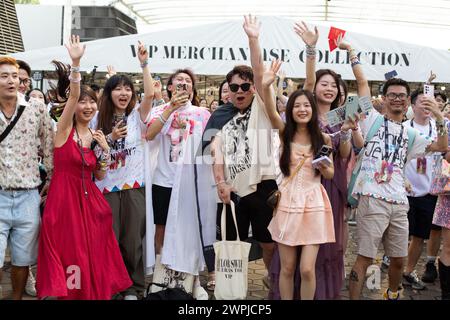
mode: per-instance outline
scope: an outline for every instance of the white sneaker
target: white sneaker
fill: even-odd
[[[124,298],[124,300],[138,300],[137,296],[135,295],[126,295]]]
[[[29,273],[25,288],[25,292],[30,296],[35,297],[37,296],[36,289],[36,281],[33,274],[30,268]]]

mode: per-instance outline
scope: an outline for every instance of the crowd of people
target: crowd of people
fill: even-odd
[[[306,47],[306,71],[304,84],[297,89],[290,80],[288,92],[283,92],[282,62],[274,59],[268,67],[264,65],[259,41],[261,25],[253,15],[245,16],[243,27],[248,39],[251,65],[236,65],[226,76],[220,87],[218,102],[197,97],[195,73],[188,68],[177,69],[164,84],[152,78],[151,61],[144,44],[139,42],[137,58],[142,70],[144,94],[138,98],[132,80],[108,67],[109,75],[103,89],[82,85],[80,70],[86,48],[75,35],[66,44],[70,65],[53,60],[59,81],[48,93],[31,87],[31,68],[24,62],[5,56],[0,58],[0,269],[4,263],[7,246],[11,254],[13,299],[21,299],[25,291],[41,298],[96,300],[120,299],[137,300],[144,296],[146,275],[152,274],[156,265],[196,277],[203,271],[208,271],[207,290],[215,290],[215,272],[213,242],[221,240],[221,214],[226,211],[226,240],[254,238],[261,247],[270,299],[339,299],[346,275],[349,281],[350,299],[360,299],[367,269],[373,263],[382,242],[389,271],[389,287],[381,296],[387,300],[399,300],[401,284],[419,290],[439,278],[443,299],[450,299],[450,193],[431,194],[434,169],[445,161],[450,162],[450,115],[445,94],[438,91],[431,97],[420,88],[412,92],[408,82],[394,77],[384,83],[381,98],[374,101],[356,49],[340,37],[336,42],[337,48],[348,52],[349,65],[355,77],[360,105],[365,104],[365,111],[352,113],[337,125],[329,125],[327,113],[346,104],[349,93],[345,81],[332,69],[316,69],[318,31],[301,22],[295,24],[294,30]],[[356,212],[357,257],[350,273],[345,275],[344,259],[348,238],[347,220],[350,212]],[[427,239],[427,270],[421,280],[415,270],[423,248]],[[235,230],[230,205],[235,204],[237,226]],[[30,266],[37,267],[35,287]]]

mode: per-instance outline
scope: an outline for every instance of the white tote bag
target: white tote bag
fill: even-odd
[[[157,254],[155,264],[155,270],[154,270],[152,283],[162,285],[168,288],[180,288],[184,289],[188,293],[192,293],[194,288],[194,275],[169,269],[165,265],[161,264],[161,256]],[[163,287],[152,285],[150,291],[152,293],[157,292],[163,290]]]
[[[214,242],[215,258],[215,265],[216,283],[214,293],[216,300],[238,300],[245,299],[247,295],[248,281],[248,261],[251,244],[247,242],[240,241],[235,212],[235,206],[233,202],[230,202],[234,224],[237,235],[237,241],[226,241],[226,206],[224,203],[221,219],[221,231],[222,241]]]

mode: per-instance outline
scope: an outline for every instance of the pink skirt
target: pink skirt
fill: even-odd
[[[278,243],[284,244],[290,246],[300,246],[335,242],[335,238],[333,217],[331,205],[326,191],[322,185],[318,186],[306,191],[300,190],[292,195],[296,201],[288,201],[283,195],[278,208],[268,227],[269,232],[271,233],[272,239]],[[295,206],[289,206],[288,203],[295,203]]]

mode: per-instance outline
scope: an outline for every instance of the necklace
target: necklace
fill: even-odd
[[[12,119],[12,118],[14,114],[14,113],[10,116],[8,117],[3,110],[2,111],[1,109],[2,113],[8,122],[9,121]]]
[[[77,137],[77,144],[81,155],[82,161],[82,168],[81,172],[82,178],[82,185],[84,193],[86,197],[88,196],[87,187],[86,189],[84,173],[85,166],[87,167],[88,165],[86,161],[84,156],[85,152],[83,149],[83,143],[81,138],[78,132],[76,125],[75,126],[75,130]],[[91,130],[89,128],[90,133],[92,134]]]

